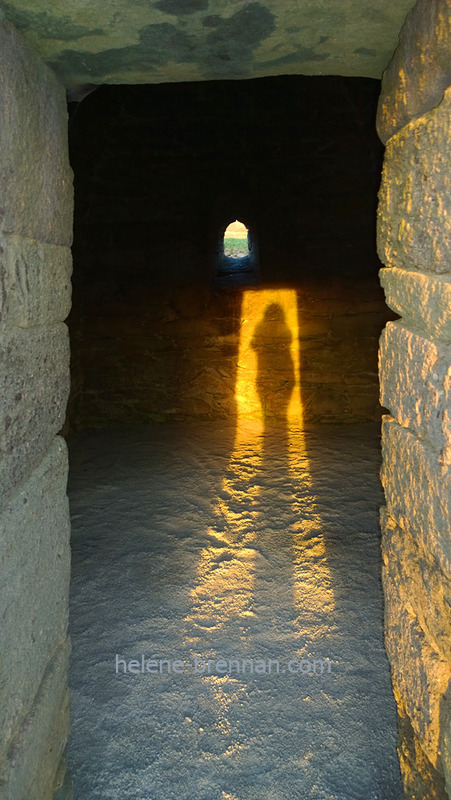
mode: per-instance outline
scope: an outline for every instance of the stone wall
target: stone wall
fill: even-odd
[[[378,337],[387,319],[396,317],[386,307],[377,276],[380,264],[375,247],[376,197],[383,151],[374,129],[379,83],[369,79],[295,78],[157,86],[103,87],[72,108],[70,143],[75,179],[74,302],[70,320],[73,374],[70,420],[76,427],[148,420],[233,417],[243,287],[216,280],[218,236],[235,217],[247,223],[255,239],[261,288],[277,285],[294,288],[298,297],[302,393],[306,421],[360,421],[378,418],[377,351]]]
[[[388,304],[402,319],[388,324],[381,338],[380,355],[381,402],[391,413],[383,420],[383,480],[387,506],[382,510],[386,640],[399,716],[399,753],[407,798],[446,798],[451,796],[450,685],[451,669],[450,582],[451,456],[450,402],[451,380],[451,268],[449,246],[449,154],[451,89],[446,90],[450,79],[449,3],[445,0],[419,0],[401,31],[400,44],[384,76],[378,114],[379,133],[387,145],[380,196],[378,244],[380,257],[386,266],[380,272]]]
[[[242,315],[242,291],[216,293],[203,286],[188,286],[168,289],[140,284],[139,289],[127,291],[129,305],[94,293],[84,303],[83,337],[77,340],[77,331],[73,332],[73,348],[82,364],[81,403],[74,394],[71,421],[75,427],[105,425],[113,422],[230,419],[235,415],[235,393]],[[377,339],[388,316],[383,301],[370,279],[352,283],[306,284],[297,289],[301,391],[305,422],[363,421],[380,418],[377,377]],[[268,353],[275,344],[268,338]]]
[[[67,458],[65,441],[56,435],[63,424],[69,387],[67,327],[62,323],[69,311],[70,297],[72,206],[72,177],[67,155],[67,115],[63,88],[17,32],[0,14],[0,116],[3,124],[0,151],[0,351],[2,383],[0,463],[1,485],[0,533],[0,585],[1,589],[0,666],[0,796],[6,800],[49,800],[56,789],[67,799],[70,795],[64,759],[69,719],[67,680],[69,649],[67,634],[69,571],[69,519],[66,493]]]

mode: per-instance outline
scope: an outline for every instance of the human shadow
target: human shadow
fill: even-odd
[[[369,535],[372,515],[361,508],[373,490],[371,460],[357,433],[351,467],[346,471],[340,450],[346,443],[346,433],[324,429],[314,434],[293,428],[290,406],[300,400],[293,357],[292,337],[281,305],[271,304],[265,310],[251,342],[257,361],[256,388],[261,406],[264,424],[259,475],[255,477],[259,486],[255,532],[255,572],[253,588],[254,650],[260,644],[262,653],[280,662],[281,681],[272,702],[290,707],[290,692],[294,711],[292,732],[308,729],[311,749],[311,767],[321,774],[322,720],[327,719],[331,737],[342,726],[344,715],[339,706],[352,705],[352,719],[342,744],[351,765],[370,760],[370,746],[360,742],[360,730],[371,732],[383,762],[390,771],[390,781],[379,766],[365,776],[367,789],[376,792],[390,783],[395,787],[398,782],[398,768],[394,758],[394,747],[386,732],[393,733],[393,706],[380,701],[390,693],[388,670],[382,645],[377,578],[372,566],[377,559],[378,537]],[[375,712],[370,724],[362,697],[371,698]],[[290,659],[303,667],[294,674],[287,667]],[[357,490],[355,499],[350,489],[354,483]],[[332,747],[329,758],[339,757]],[[369,612],[362,618],[362,606]]]
[[[288,408],[295,385],[295,370],[291,350],[292,334],[286,322],[284,311],[278,303],[271,303],[266,307],[261,321],[257,324],[251,345],[256,354],[257,364],[256,388],[261,405],[266,430],[269,422],[276,421],[283,430],[287,430],[287,416]]]
[[[251,377],[246,385],[250,400],[255,389],[262,419],[248,421],[238,415],[237,435],[191,593],[191,609],[184,621],[184,636],[192,658],[223,664],[221,674],[203,672],[197,685],[195,705],[208,715],[208,735],[203,730],[196,762],[199,771],[214,763],[214,773],[225,796],[248,798],[251,773],[252,789],[278,800],[293,796],[292,786],[306,800],[317,800],[319,784],[331,796],[346,797],[340,784],[341,765],[346,758],[348,780],[358,774],[360,796],[389,797],[397,779],[393,742],[386,734],[394,731],[389,708],[381,705],[378,694],[388,690],[388,675],[380,677],[381,655],[371,644],[377,613],[368,621],[362,613],[363,598],[352,591],[366,560],[361,552],[354,569],[341,577],[340,590],[350,586],[352,604],[342,595],[336,599],[335,583],[343,566],[341,540],[344,536],[341,507],[330,509],[330,474],[340,484],[340,442],[325,449],[330,433],[326,431],[310,440],[303,429],[295,427],[298,397],[295,328],[288,325],[289,309],[276,302],[268,302],[245,343],[256,357],[245,362]],[[354,548],[369,551],[368,539],[362,535],[360,542],[353,537]],[[311,470],[315,440],[322,446]],[[375,713],[369,718],[367,698],[371,698]],[[265,670],[257,674],[256,662],[265,663]],[[372,588],[364,582],[363,591]]]
[[[287,323],[283,308],[277,303],[271,303],[266,308],[255,330],[251,345],[256,354],[257,366],[255,385],[261,407],[263,424],[261,455],[258,473],[255,478],[259,488],[255,526],[256,565],[253,598],[254,614],[262,618],[269,637],[272,629],[277,629],[279,638],[286,651],[282,656],[293,656],[307,645],[304,639],[300,642],[300,634],[306,635],[306,625],[315,626],[317,618],[331,593],[326,554],[318,552],[322,534],[313,496],[307,460],[303,456],[303,438],[299,431],[293,430],[289,419],[289,409],[296,387],[296,374],[292,351],[293,335]],[[309,546],[304,550],[304,534],[308,541],[315,541],[315,562],[309,560]],[[306,606],[309,606],[308,622],[299,618],[306,615]],[[314,589],[318,578],[317,594]]]

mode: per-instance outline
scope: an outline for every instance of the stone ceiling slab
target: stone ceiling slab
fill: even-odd
[[[86,0],[1,0],[0,5],[6,17],[31,41],[42,58],[54,68],[68,88],[74,90],[87,84],[153,83],[194,80],[241,79],[284,74],[324,75],[333,74],[379,78],[397,46],[398,34],[406,15],[414,5],[414,0],[275,0],[101,0],[92,3]]]

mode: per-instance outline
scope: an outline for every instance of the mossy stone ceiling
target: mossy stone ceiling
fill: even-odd
[[[10,0],[0,3],[6,17],[31,40],[39,54],[60,76],[70,90],[89,84],[151,83],[213,79],[239,79],[284,74],[326,75],[333,74],[379,78],[397,45],[399,31],[406,15],[414,5],[413,0],[226,0],[62,0]]]

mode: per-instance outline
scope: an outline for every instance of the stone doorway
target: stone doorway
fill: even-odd
[[[119,759],[113,767],[108,731],[114,748],[121,719],[129,719],[124,737],[132,750],[133,703],[113,719],[114,691],[133,689],[112,672],[111,695],[100,687],[106,682],[108,657],[100,627],[119,637],[118,665],[136,660],[122,638],[131,621],[109,625],[108,607],[127,604],[123,585],[115,582],[115,562],[132,579],[135,547],[153,576],[156,562],[167,580],[159,589],[174,596],[156,611],[153,587],[141,575],[131,615],[165,619],[160,627],[148,618],[149,648],[157,647],[161,630],[173,630],[161,659],[177,651],[184,662],[223,650],[233,660],[230,637],[240,642],[238,658],[267,644],[273,656],[276,628],[284,649],[307,636],[311,649],[322,628],[336,629],[355,655],[347,661],[339,647],[334,658],[352,672],[360,650],[346,619],[366,593],[349,566],[346,531],[338,526],[334,535],[319,518],[330,519],[333,477],[351,470],[340,500],[346,530],[353,529],[346,506],[369,498],[377,484],[377,456],[361,498],[356,477],[374,448],[379,411],[377,385],[377,339],[389,315],[376,277],[380,266],[375,250],[375,204],[382,150],[373,128],[379,87],[374,81],[292,78],[204,86],[195,84],[164,87],[105,87],[84,100],[73,119],[70,142],[75,178],[74,302],[70,321],[74,362],[79,370],[70,404],[76,467],[73,472],[74,542],[73,647],[97,630],[87,651],[78,649],[73,661],[74,728],[70,761],[83,794],[108,781],[132,783],[137,793],[144,791],[146,769],[161,798],[187,784],[205,798],[250,798],[259,782],[263,791],[292,797],[297,762],[295,729],[302,711],[294,714],[289,779],[282,779],[282,756],[273,739],[252,711],[252,695],[267,722],[273,714],[290,715],[290,691],[268,684],[265,690],[246,676],[207,676],[197,685],[185,674],[183,688],[168,675],[161,677],[174,703],[184,708],[178,750],[192,742],[192,757],[183,776],[170,769],[170,743],[178,734],[175,716],[159,728],[161,745],[151,744],[150,759],[133,757],[132,777]],[[167,481],[181,492],[182,511],[166,490],[167,520],[176,515],[185,537],[172,539],[174,566],[162,553],[166,532],[160,518],[126,555],[128,543],[112,518],[111,560],[106,537],[88,532],[98,524],[82,520],[87,488],[77,491],[88,440],[118,462],[134,460],[100,430],[84,439],[83,428],[122,424],[126,440],[137,437],[128,423],[137,424],[147,454],[139,472],[167,472]],[[345,798],[345,779],[338,766],[340,717],[314,693],[311,732],[315,745],[307,748],[299,792],[314,798],[317,789]],[[378,754],[361,777],[360,791],[396,799],[401,787],[395,757],[395,707],[386,679],[386,705],[379,709]],[[224,229],[234,211],[259,242],[260,276],[256,286],[245,273],[216,275],[218,247],[223,254]],[[371,658],[388,680],[388,668],[382,648],[381,599],[378,581],[377,500],[363,515],[372,532],[361,548],[373,553],[371,638],[376,648]],[[363,685],[338,692],[339,705],[352,709],[346,759],[361,774],[353,738],[366,713],[357,696],[377,680],[364,670]],[[124,491],[111,471],[106,485],[96,472],[87,483],[103,487],[89,505],[104,507]],[[320,715],[334,717],[326,737],[334,741],[326,761],[335,762],[336,781],[319,758]],[[306,424],[328,423],[322,437],[338,436],[331,454],[323,442],[303,438]],[[96,767],[82,744],[86,739],[102,741],[104,767]],[[197,491],[211,507],[210,524],[197,511]],[[111,727],[103,728],[98,694],[104,698]],[[305,112],[293,131],[292,108],[296,100]],[[89,623],[83,608],[98,604],[100,618]],[[162,717],[161,697],[148,707],[150,718]],[[351,472],[352,450],[362,452],[361,465]],[[151,483],[151,495],[159,505],[161,486]],[[182,520],[186,501],[192,509],[187,527]],[[330,459],[330,472],[325,484],[321,464]],[[176,478],[180,465],[174,443],[188,474]],[[100,583],[104,599],[87,593]],[[197,118],[181,113],[184,108],[198,108]],[[95,722],[82,708],[96,706]],[[268,115],[275,121],[269,130],[261,124]],[[98,573],[94,562],[101,551],[103,567]],[[157,467],[153,447],[165,455]],[[244,719],[237,720],[238,708],[247,708]],[[178,639],[169,617],[184,634]],[[83,663],[92,679],[84,683]],[[252,751],[261,753],[252,769]],[[147,723],[139,722],[143,742]],[[212,468],[213,451],[221,467]]]
[[[4,440],[1,463],[4,493],[2,568],[5,604],[2,648],[8,655],[2,678],[6,699],[2,706],[1,786],[8,798],[49,797],[54,787],[63,798],[71,796],[63,759],[68,727],[67,683],[68,511],[64,490],[67,465],[64,441],[56,435],[61,428],[68,389],[67,333],[63,321],[68,313],[71,229],[71,178],[66,149],[66,108],[63,86],[1,12],[2,114],[7,123],[1,153],[2,189],[1,214],[2,340],[5,369]],[[448,71],[447,2],[419,0],[403,26],[400,43],[384,76],[377,128],[387,146],[379,215],[379,255],[386,266],[381,275],[389,304],[401,320],[386,327],[381,350],[382,398],[392,416],[384,426],[384,482],[387,510],[384,520],[384,582],[386,601],[386,640],[399,714],[399,749],[406,796],[445,797],[449,783],[448,634],[445,622],[448,586],[449,498],[449,415],[447,410],[449,358],[449,285],[444,216],[447,171]],[[413,3],[388,4],[386,14],[400,13],[398,25],[387,24],[375,50],[357,43],[348,62],[357,75],[355,60],[368,59],[373,77],[375,58],[386,49],[385,65],[397,43],[391,38]],[[11,3],[3,5],[15,25],[22,26],[48,63],[52,57],[39,40],[51,20],[47,13],[34,16],[32,22]],[[67,48],[67,31],[61,39],[74,70],[86,67],[86,43],[94,42],[95,55],[88,58],[91,71],[104,63],[97,36],[85,38],[86,28],[71,25],[68,39],[82,35],[82,53]],[[181,318],[173,298],[157,305],[185,338],[193,315]],[[209,47],[220,46],[231,23],[209,18],[205,27]],[[141,62],[153,32],[147,27],[137,48],[107,50],[129,64],[135,52]],[[218,228],[233,212],[225,196],[223,209],[215,209],[209,226],[213,239],[206,250],[214,254]],[[270,37],[275,23],[270,13],[251,4],[250,12],[262,37]],[[333,386],[321,406],[313,390],[311,408],[318,408],[324,420],[335,412],[337,395]],[[336,57],[304,46],[295,48],[305,61],[312,55],[315,69]],[[64,72],[72,99],[84,97],[93,86],[74,81]],[[271,277],[271,247],[267,237],[261,244],[263,278]],[[206,405],[196,405],[196,414],[209,414],[218,396],[211,382]],[[122,396],[112,397],[109,385],[103,413],[124,408]],[[88,403],[99,390],[84,383],[85,412],[95,417],[95,404]],[[330,336],[306,313],[304,333]],[[75,392],[70,407],[74,412],[82,376],[74,353]],[[247,66],[257,44],[253,39],[238,48]],[[289,282],[292,262],[281,261],[279,277]],[[140,398],[130,411],[148,414],[147,402]],[[234,58],[221,51],[221,64],[234,71]],[[319,298],[304,292],[305,310],[312,309]],[[306,238],[310,263],[315,261],[315,240]],[[207,256],[200,261],[203,280],[212,263]],[[119,280],[115,289],[118,303],[128,286]],[[188,409],[163,405],[172,418]],[[170,39],[184,50],[185,34]],[[205,309],[205,295],[196,289],[195,297]],[[187,237],[184,266],[192,258]],[[306,28],[291,25],[291,37]],[[58,54],[52,64],[67,68]],[[330,46],[323,34],[318,47]],[[289,52],[280,63],[292,64]],[[121,339],[119,317],[115,337]],[[159,407],[155,418],[166,418]],[[310,389],[316,383],[311,370]],[[245,219],[248,210],[237,209]],[[196,402],[203,397],[194,389]]]

